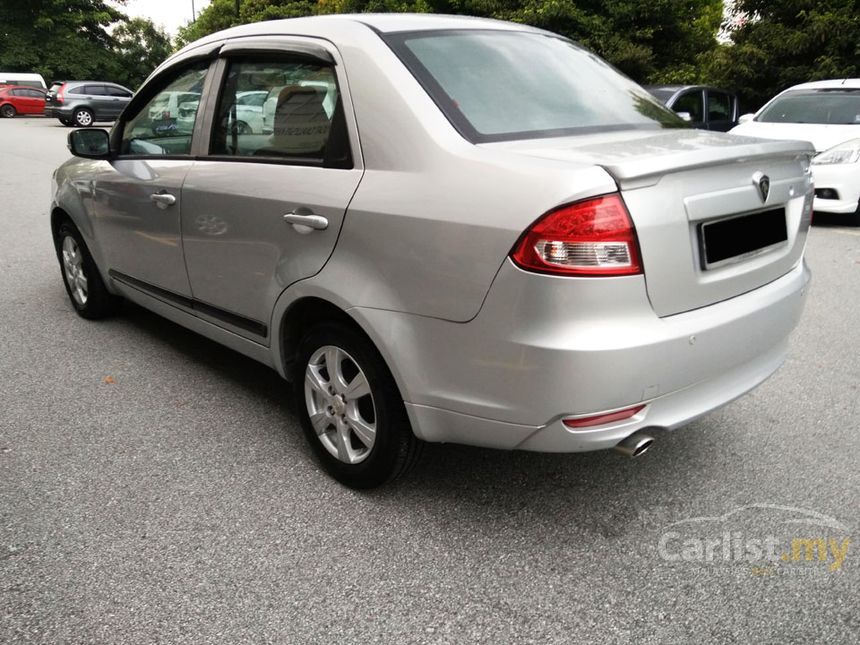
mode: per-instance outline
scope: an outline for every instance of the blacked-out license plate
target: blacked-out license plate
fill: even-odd
[[[699,228],[702,266],[707,269],[740,260],[747,256],[757,254],[770,247],[784,243],[788,238],[784,207],[747,214],[701,224]]]

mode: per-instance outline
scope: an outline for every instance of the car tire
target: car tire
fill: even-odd
[[[80,316],[87,319],[99,319],[111,315],[115,310],[118,299],[109,293],[94,261],[79,231],[70,220],[65,220],[59,227],[55,241],[57,253],[64,285],[73,307]]]
[[[0,107],[0,117],[5,118],[12,118],[16,116],[17,112],[14,106],[10,104],[5,104]]]
[[[74,125],[81,127],[89,127],[93,125],[95,118],[93,112],[87,108],[80,108],[74,111],[73,118]]]
[[[296,406],[303,429],[317,457],[326,471],[339,482],[353,488],[364,489],[376,487],[404,475],[418,460],[423,444],[412,431],[401,395],[391,374],[380,354],[366,336],[349,326],[338,323],[324,323],[310,329],[299,342],[293,369],[293,384]]]

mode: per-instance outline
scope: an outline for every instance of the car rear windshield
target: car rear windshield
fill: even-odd
[[[804,123],[840,125],[851,124],[860,124],[860,90],[844,89],[822,89],[820,90],[799,90],[786,93],[777,98],[757,116],[756,121],[775,123]]]
[[[675,127],[687,127],[686,123],[644,90],[595,55],[560,37],[527,32],[491,30],[442,30],[389,34],[383,37],[462,135],[474,143],[556,136],[612,130]]]

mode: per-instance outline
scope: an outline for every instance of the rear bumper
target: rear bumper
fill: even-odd
[[[822,199],[816,196],[813,206],[813,212],[840,214],[852,214],[858,211],[860,204],[860,163],[850,164],[813,165],[814,182],[816,190],[823,189],[831,189],[836,191],[839,199]]]
[[[45,117],[56,118],[63,118],[68,119],[72,118],[72,111],[70,107],[52,106],[46,106],[43,112]]]
[[[801,316],[809,271],[803,263],[775,281],[753,291],[698,310],[658,319],[647,301],[642,277],[576,280],[531,275],[505,263],[479,315],[469,323],[457,323],[376,310],[351,310],[372,329],[383,332],[375,337],[400,385],[415,432],[421,439],[512,449],[571,452],[609,448],[642,427],[673,429],[727,403],[763,382],[785,359],[789,336]],[[563,417],[595,414],[643,404],[647,407],[631,419],[584,430],[569,430],[560,422]],[[546,279],[559,281],[547,287]]]

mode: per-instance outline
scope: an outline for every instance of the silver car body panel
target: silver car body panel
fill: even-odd
[[[77,222],[112,290],[289,375],[291,349],[281,332],[295,305],[314,297],[342,309],[374,342],[396,378],[416,434],[424,439],[509,448],[561,451],[608,447],[636,429],[649,426],[674,428],[736,397],[763,381],[785,358],[788,336],[799,318],[809,273],[802,261],[812,195],[806,143],[759,141],[704,131],[630,131],[562,138],[475,145],[463,139],[375,31],[487,28],[538,31],[511,23],[435,16],[360,15],[274,21],[232,28],[194,44],[163,64],[147,82],[174,65],[216,52],[226,42],[313,42],[333,54],[355,161],[353,170],[207,160],[204,146],[215,105],[204,95],[195,132],[194,154],[182,184],[177,223],[152,230],[129,214],[127,237],[101,228],[101,216],[119,223],[128,203],[98,217],[101,173],[117,172],[111,163],[73,160],[58,170],[55,203]],[[571,201],[620,191],[635,223],[645,269],[644,275],[613,278],[552,277],[521,271],[507,257],[519,237],[541,214]],[[706,272],[697,262],[696,229],[700,222],[772,207],[786,208],[789,240],[767,253]],[[149,239],[142,232],[175,249],[189,266],[168,289],[182,295],[186,279],[193,297],[261,323],[267,331],[260,335],[177,299],[109,273],[121,255],[143,254]],[[574,433],[561,424],[561,418],[610,411],[639,404],[647,408],[623,422]],[[303,235],[282,220],[295,207],[308,207],[329,219],[330,228]],[[762,202],[750,180],[755,171],[772,176],[770,195]],[[141,160],[138,176],[170,174],[153,160]],[[162,281],[158,267],[133,267]]]

